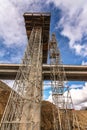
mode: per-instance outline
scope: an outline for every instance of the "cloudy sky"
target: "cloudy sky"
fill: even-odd
[[[26,31],[24,25],[24,21],[23,14],[26,12],[51,12],[51,21],[50,34],[52,34],[52,32],[55,32],[59,45],[61,53],[61,56],[64,64],[85,65],[87,65],[87,0],[72,0],[74,1],[66,0],[16,0],[0,0],[0,63],[20,63],[23,56],[24,52],[27,42]],[[87,106],[87,82],[69,82],[69,85],[71,89],[71,93],[75,106],[78,108],[85,106]],[[45,99],[48,99],[51,95],[50,91],[50,87],[45,85],[45,96],[44,94]]]

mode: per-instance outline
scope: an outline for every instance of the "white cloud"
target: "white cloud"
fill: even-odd
[[[82,89],[78,89],[78,88],[82,86],[80,85],[73,85],[78,87],[77,88],[77,89],[74,89],[72,86],[72,89],[70,91],[73,102],[74,105],[76,109],[80,109],[84,107],[84,106],[87,107],[86,103],[87,105],[87,82],[85,82],[85,86],[84,84]],[[65,91],[65,93],[66,93],[66,92]]]
[[[24,23],[23,14],[28,11],[38,11],[36,10],[40,11],[41,8],[40,3],[42,2],[38,2],[41,0],[34,1],[36,0],[24,0],[26,1],[21,0],[17,1],[18,0],[13,1],[15,0],[2,0],[4,1],[0,1],[0,36],[3,40],[5,45],[9,46],[14,45],[19,45],[26,44],[27,41],[25,28],[24,25]]]
[[[82,109],[83,107],[87,107],[87,83],[86,81],[84,86],[83,84],[83,88],[82,87],[82,85],[75,85],[75,84],[70,86],[70,88],[72,88],[70,91],[70,92],[73,102],[75,109]],[[52,102],[52,93],[50,93],[50,95],[47,100],[51,102]],[[67,93],[66,91],[64,94],[65,98],[67,94]],[[82,88],[82,89],[78,89],[80,88]],[[77,89],[75,89],[76,87]]]
[[[76,85],[78,84],[71,84],[73,85],[69,86],[70,89],[74,89],[83,88],[83,85],[81,84]]]
[[[23,16],[24,12],[31,11],[41,11],[44,5],[42,1],[40,0],[34,1],[36,0],[24,0],[26,1],[21,0],[17,1],[18,0],[2,0],[4,1],[0,1],[0,37],[4,40],[4,44],[8,45],[6,46],[17,45],[27,44],[26,32],[24,26],[24,21]],[[62,11],[62,16],[58,24],[58,27],[62,27],[63,29],[61,32],[61,34],[69,38],[70,42],[69,41],[69,46],[73,49],[74,49],[76,54],[79,55],[83,56],[87,56],[87,42],[85,45],[81,45],[82,40],[83,36],[87,39],[87,16],[86,18],[87,12],[87,2],[84,0],[72,0],[74,1],[66,0],[48,0],[44,3],[50,4],[48,3],[52,2],[54,3],[56,7],[60,8]],[[57,14],[56,15],[57,17]]]
[[[86,61],[82,61],[82,65],[87,65],[87,62]]]
[[[23,24],[23,20],[21,19],[20,15],[14,5],[8,0],[2,0],[4,1],[0,1],[0,37],[4,40],[4,44],[8,45],[8,46],[12,44],[19,44],[19,45],[24,42],[25,42],[25,34],[24,36],[25,32],[24,28],[20,25]]]
[[[72,1],[68,0],[64,1],[66,0],[48,0],[47,3],[53,2],[55,6],[61,9],[62,11],[62,16],[58,24],[58,27],[56,28],[62,28],[61,34],[64,36],[68,37],[69,41],[70,39],[69,45],[71,49],[74,49],[76,54],[79,55],[83,56],[83,57],[87,56],[87,43],[86,41],[85,46],[82,39],[84,38],[87,42],[87,1],[85,0],[76,0],[78,1],[74,0]]]

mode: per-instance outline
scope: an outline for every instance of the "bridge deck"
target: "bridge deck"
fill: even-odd
[[[74,65],[63,65],[64,67],[67,79],[73,81],[87,81],[87,66],[83,66],[77,65],[78,66]],[[16,76],[19,66],[22,66],[19,64],[0,64],[0,79],[5,79],[14,80]],[[43,79],[46,80],[50,80],[50,68],[51,70],[50,65],[44,64],[43,64]]]
[[[43,63],[47,63],[47,59],[48,49],[49,33],[50,27],[50,13],[25,13],[24,16],[25,22],[25,26],[27,34],[28,39],[29,39],[31,32],[34,26],[35,27],[42,27],[42,36],[43,50]]]

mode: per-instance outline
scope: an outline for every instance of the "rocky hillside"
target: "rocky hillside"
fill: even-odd
[[[56,117],[57,115],[57,110],[55,106],[56,105],[54,105],[51,103],[47,101],[42,101],[41,114],[41,130],[54,130],[53,121],[53,107],[56,113]],[[11,89],[4,83],[0,81],[0,121],[4,110],[9,96]],[[80,130],[87,130],[87,110],[83,110],[77,111],[74,110],[74,111],[77,116],[78,120],[80,124]],[[77,128],[77,124],[76,123],[76,128]],[[74,129],[74,130],[78,130],[79,129]]]
[[[6,84],[1,81],[0,82],[0,121],[5,107],[10,93],[10,89]]]
[[[54,130],[53,125],[53,113],[52,108],[54,107],[55,112],[56,110],[55,106],[51,103],[47,101],[43,101],[42,104],[42,109],[41,116],[42,114],[41,119],[41,130]],[[79,126],[80,130],[87,130],[87,110],[75,110],[71,111],[70,113],[70,110],[68,110],[70,114],[70,116],[72,112],[75,114],[78,120],[78,122],[75,121],[75,128],[72,130],[78,130],[77,125],[79,121]],[[64,124],[63,121],[62,123]],[[57,117],[57,114],[56,115]]]
[[[43,101],[42,103],[41,112],[41,130],[53,130],[53,111],[52,113],[53,104],[47,101]]]
[[[80,126],[81,130],[87,130],[87,110],[81,110],[79,111],[80,110],[76,111],[76,113]]]

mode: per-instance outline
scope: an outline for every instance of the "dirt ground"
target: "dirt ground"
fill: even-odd
[[[53,125],[53,113],[52,115],[53,111],[52,113],[53,104],[49,102],[45,101],[42,102],[42,106],[41,121],[41,130],[54,130]],[[87,110],[73,110],[73,112],[76,118],[74,119],[76,119],[74,123],[75,124],[75,128],[71,127],[73,128],[70,129],[75,130],[87,130]],[[54,107],[55,112],[56,110],[54,105]],[[79,125],[79,129],[78,128],[78,123]],[[65,128],[64,130],[66,130]],[[72,111],[71,112],[72,114]]]
[[[2,115],[4,111],[5,107],[7,103],[8,98],[11,90],[10,90],[9,86],[8,86],[4,83],[1,81],[0,82],[0,121],[2,116]]]

